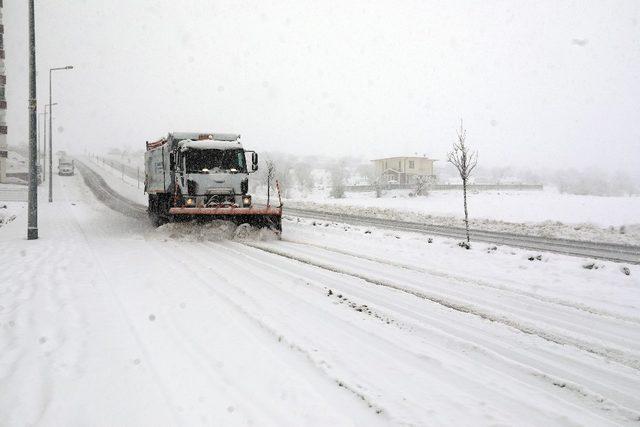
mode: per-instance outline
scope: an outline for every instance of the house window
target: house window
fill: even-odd
[[[414,161],[409,161],[409,169],[414,169]]]

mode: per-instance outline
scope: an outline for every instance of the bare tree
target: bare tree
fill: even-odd
[[[276,171],[275,163],[271,160],[266,160],[265,176],[267,188],[267,206],[269,206],[270,202],[270,194],[271,184],[275,177]]]
[[[467,248],[469,247],[470,242],[468,216],[467,197],[467,183],[472,172],[477,165],[478,156],[477,152],[469,152],[469,148],[466,144],[466,132],[461,119],[461,124],[460,129],[457,133],[458,141],[453,144],[453,150],[448,155],[447,161],[455,166],[462,180],[463,188],[464,208]]]
[[[340,162],[332,168],[330,172],[331,176],[331,196],[334,198],[344,198],[345,189],[344,186],[345,177],[346,173],[345,169],[344,162]]]
[[[294,170],[297,184],[299,191],[312,191],[314,187],[314,178],[311,172],[312,166],[304,162],[297,162],[294,166]]]
[[[376,179],[373,184],[375,195],[376,198],[380,198],[382,195],[382,188],[379,179]]]
[[[416,177],[415,184],[416,188],[415,196],[427,196],[430,190],[435,182],[433,176],[427,176],[421,175]]]

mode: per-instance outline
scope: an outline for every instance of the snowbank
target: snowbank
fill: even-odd
[[[15,220],[22,210],[25,204],[21,203],[12,203],[0,202],[0,227],[6,225]]]
[[[470,227],[477,229],[580,240],[635,244],[640,243],[640,224],[636,215],[640,210],[640,197],[604,197],[564,195],[551,190],[540,192],[488,192],[469,195]],[[432,192],[428,197],[409,197],[407,191],[390,191],[380,198],[375,198],[372,193],[348,193],[345,199],[332,199],[316,192],[307,199],[287,199],[283,202],[287,207],[325,211],[335,213],[368,216],[379,218],[422,222],[428,224],[463,227],[462,198],[460,192]]]

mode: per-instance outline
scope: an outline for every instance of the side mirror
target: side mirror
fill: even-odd
[[[258,170],[258,154],[255,152],[253,152],[252,155],[252,169],[254,172]]]
[[[170,170],[174,170],[175,168],[175,153],[171,153],[169,154]]]

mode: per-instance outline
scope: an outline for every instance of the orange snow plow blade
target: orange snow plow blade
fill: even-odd
[[[255,227],[260,228],[266,227],[281,232],[281,227],[282,207],[250,207],[246,208],[238,207],[173,207],[169,209],[169,214],[175,217],[185,217],[197,219],[216,219],[232,221],[239,224],[247,223]]]
[[[269,215],[282,216],[282,208],[267,207],[261,208],[220,207],[218,208],[212,207],[206,208],[190,207],[172,207],[169,211],[170,214],[179,215]]]

